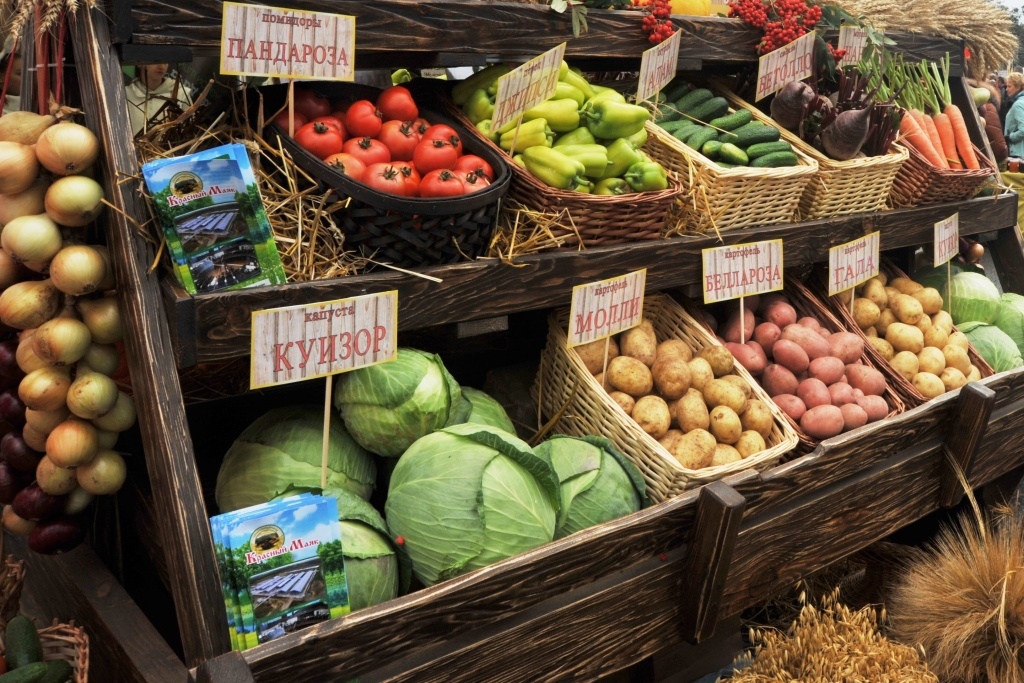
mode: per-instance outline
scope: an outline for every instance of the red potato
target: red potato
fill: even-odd
[[[865,395],[863,391],[859,389],[854,388],[853,390],[854,402],[858,399],[863,398]],[[844,382],[846,382],[845,375],[844,377]]]
[[[848,403],[840,407],[844,422],[844,431],[849,431],[865,425],[868,421],[868,416],[866,411],[860,406],[854,403]]]
[[[781,339],[793,341],[799,345],[806,353],[810,360],[830,355],[829,343],[812,329],[798,324],[792,324],[783,328]]]
[[[832,333],[824,327],[819,327],[817,330],[818,334],[827,341]]]
[[[826,439],[840,434],[844,427],[844,421],[841,409],[831,405],[821,405],[807,410],[800,420],[800,427],[808,435],[816,439]]]
[[[793,394],[780,394],[772,398],[776,405],[792,419],[797,423],[806,411],[806,407],[802,400]]]
[[[889,411],[888,405],[881,396],[868,395],[857,399],[854,403],[864,409],[868,417],[868,422],[873,422],[885,418]]]
[[[774,323],[781,328],[785,328],[788,325],[796,323],[797,319],[797,314],[794,308],[787,302],[780,300],[776,300],[766,306],[763,315],[765,321]]]
[[[832,405],[840,406],[855,402],[855,390],[849,384],[842,382],[836,382],[828,387]]]
[[[753,312],[749,309],[744,309],[743,324],[741,329],[739,310],[737,309],[730,316],[725,325],[720,332],[727,342],[744,343],[752,338],[756,324]],[[743,338],[740,337],[742,332]]]
[[[763,352],[759,355],[754,349],[745,344],[727,342],[725,346],[732,354],[736,361],[737,361],[754,376],[760,376],[763,372],[767,364],[767,360],[764,356]]]
[[[885,392],[886,386],[886,381],[883,375],[879,371],[867,366],[851,364],[846,367],[846,375],[851,386],[864,392],[865,395],[871,395],[880,396]]]
[[[764,317],[765,310],[772,304],[778,301],[788,303],[788,299],[785,295],[778,292],[771,292],[763,295],[759,295],[759,306],[755,309],[760,316]]]
[[[773,355],[773,346],[778,341],[781,336],[781,329],[776,324],[769,322],[763,322],[755,327],[754,334],[754,341],[757,342],[768,356]]]
[[[845,366],[841,360],[833,356],[824,356],[810,361],[808,370],[811,376],[822,381],[827,387],[838,382],[843,378],[845,370]]]
[[[818,330],[820,328],[820,324],[817,319],[809,316],[805,316],[797,319],[797,324],[814,330]]]
[[[807,370],[809,363],[809,359],[807,354],[800,345],[793,341],[785,339],[781,339],[773,345],[773,357],[775,362],[782,365],[795,374],[800,374]]]
[[[780,394],[796,394],[799,383],[797,379],[793,373],[783,366],[778,364],[768,364],[762,374],[761,381],[762,385],[768,394],[773,397]]]
[[[797,390],[797,395],[804,403],[808,409],[823,405],[832,405],[831,396],[826,385],[820,380],[812,378],[808,378],[800,383]]]
[[[765,366],[767,365],[768,361],[767,355],[762,347],[756,340],[751,340],[746,342],[746,346],[750,347],[759,358],[763,360]]]
[[[862,338],[855,334],[850,332],[837,332],[829,336],[828,340],[831,354],[847,364],[858,362],[863,354],[864,347]]]

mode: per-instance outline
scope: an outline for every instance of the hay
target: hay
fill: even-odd
[[[499,259],[508,265],[519,266],[515,259],[520,256],[555,249],[565,248],[568,240],[573,237],[578,250],[582,252],[585,248],[570,213],[564,209],[556,214],[543,212],[531,209],[514,199],[506,198],[498,217],[497,224],[488,249],[488,256]],[[573,233],[564,235],[565,225],[571,226]]]

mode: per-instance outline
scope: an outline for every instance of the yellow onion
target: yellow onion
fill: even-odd
[[[31,449],[41,453],[45,451],[45,444],[47,435],[26,424],[22,429],[22,437],[25,442]]]
[[[48,189],[45,196],[45,211],[50,218],[61,225],[72,227],[81,227],[90,223],[103,211],[104,189],[94,180],[84,176],[74,175],[57,179]]]
[[[54,411],[66,405],[66,399],[71,383],[69,369],[62,367],[50,366],[35,370],[29,373],[22,379],[18,389],[19,397],[26,407],[41,411]]]
[[[75,469],[79,486],[87,492],[97,495],[108,495],[117,492],[123,484],[127,475],[126,465],[123,458],[116,452],[112,450],[100,450],[90,462]]]
[[[114,289],[115,285],[115,279],[114,272],[111,261],[108,248],[104,245],[88,245],[99,253],[104,260],[106,266],[104,278],[97,286],[97,291],[105,291]]]
[[[96,428],[87,421],[74,418],[70,418],[54,428],[46,439],[45,450],[47,456],[59,467],[77,467],[91,461],[99,449],[98,437]]]
[[[136,413],[133,400],[124,391],[119,391],[117,401],[113,409],[102,416],[92,420],[92,424],[101,430],[116,432],[126,431],[135,423]]]
[[[119,396],[119,391],[115,382],[109,377],[97,372],[88,372],[77,377],[71,385],[66,398],[66,404],[71,413],[83,419],[96,419],[109,413],[116,406]]]
[[[32,335],[28,336],[20,340],[16,353],[16,360],[21,371],[27,374],[37,369],[51,366],[53,364],[40,358],[35,352],[33,340],[34,330]]]
[[[53,285],[66,294],[80,296],[94,292],[105,279],[107,271],[107,264],[102,254],[91,246],[83,245],[64,246],[52,259],[49,265],[49,274]]]
[[[21,262],[48,262],[60,251],[62,244],[60,229],[46,214],[17,217],[5,225],[0,233],[0,243],[5,251],[15,260]]]
[[[110,297],[105,297],[97,299],[81,299],[75,304],[83,320],[88,327],[94,342],[101,344],[111,344],[121,340],[123,335],[121,321],[116,298]]]
[[[118,440],[119,432],[115,432],[98,429],[97,431],[100,447],[100,449],[112,449]]]
[[[26,145],[34,145],[42,133],[56,122],[56,118],[51,115],[41,115],[26,111],[15,111],[4,114],[0,119],[0,141],[7,141],[16,142]]]
[[[61,122],[49,127],[39,137],[34,150],[40,164],[50,172],[61,176],[75,174],[87,168],[97,159],[99,152],[99,144],[95,135],[87,127],[71,122]]]
[[[26,424],[42,434],[47,435],[58,425],[65,421],[70,416],[70,412],[65,406],[52,411],[39,411],[27,408],[25,412],[25,418]]]
[[[48,179],[39,177],[26,189],[17,193],[0,196],[0,226],[4,225],[14,219],[23,216],[41,214],[45,212],[45,195],[50,183]]]
[[[36,472],[36,481],[40,489],[51,495],[65,495],[78,488],[75,470],[58,466],[48,455],[40,459]]]
[[[10,286],[0,294],[0,322],[12,328],[22,330],[39,327],[40,325],[56,316],[60,309],[61,301],[61,294],[48,279],[20,282]]]
[[[81,321],[71,317],[59,316],[39,326],[32,338],[33,347],[37,356],[43,360],[59,365],[66,365],[74,363],[81,359],[85,354],[92,342],[91,335],[87,326]]]
[[[37,522],[25,519],[17,515],[10,504],[3,507],[2,519],[3,527],[6,531],[19,536],[29,536],[37,526]]]
[[[64,514],[74,516],[84,511],[96,496],[80,488],[76,488],[68,494],[64,509]]]
[[[0,142],[0,194],[8,195],[21,193],[30,188],[36,180],[39,173],[39,164],[31,146],[13,142]]]
[[[4,290],[12,285],[25,279],[27,274],[21,265],[13,259],[4,251],[0,248],[0,291]]]
[[[116,347],[112,345],[99,344],[93,343],[87,350],[78,367],[84,366],[90,370],[109,376],[113,376],[117,369],[120,363],[120,355]]]

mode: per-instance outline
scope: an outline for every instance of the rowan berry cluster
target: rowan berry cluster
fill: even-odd
[[[671,8],[669,0],[651,0],[646,6],[649,13],[642,19],[642,29],[648,36],[649,42],[656,44],[660,43],[672,36],[675,30],[670,18],[671,14]]]
[[[738,17],[748,24],[763,31],[763,37],[757,47],[758,54],[765,54],[784,46],[803,36],[814,28],[820,20],[822,14],[820,6],[808,3],[807,0],[731,0],[729,16]]]
[[[845,57],[847,53],[847,49],[840,49],[834,48],[830,43],[826,43],[827,48],[830,54],[834,60],[838,63]]]

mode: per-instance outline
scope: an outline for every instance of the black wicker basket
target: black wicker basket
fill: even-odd
[[[443,123],[453,127],[463,140],[464,152],[479,155],[491,165],[495,173],[495,179],[488,187],[467,195],[442,199],[408,198],[381,193],[336,171],[300,146],[276,124],[270,124],[265,131],[269,137],[277,136],[299,166],[326,187],[334,188],[341,200],[350,199],[347,210],[336,214],[345,236],[347,248],[381,261],[404,267],[416,267],[454,263],[486,254],[495,225],[501,199],[509,189],[511,173],[505,161],[495,152],[466,131],[462,125],[445,115],[423,107],[423,97],[417,97],[421,116],[431,123]],[[347,83],[309,83],[303,85],[334,102],[367,99],[375,101],[381,91],[374,87]],[[268,117],[282,108],[286,102],[287,86],[271,86],[260,89],[264,114]]]

